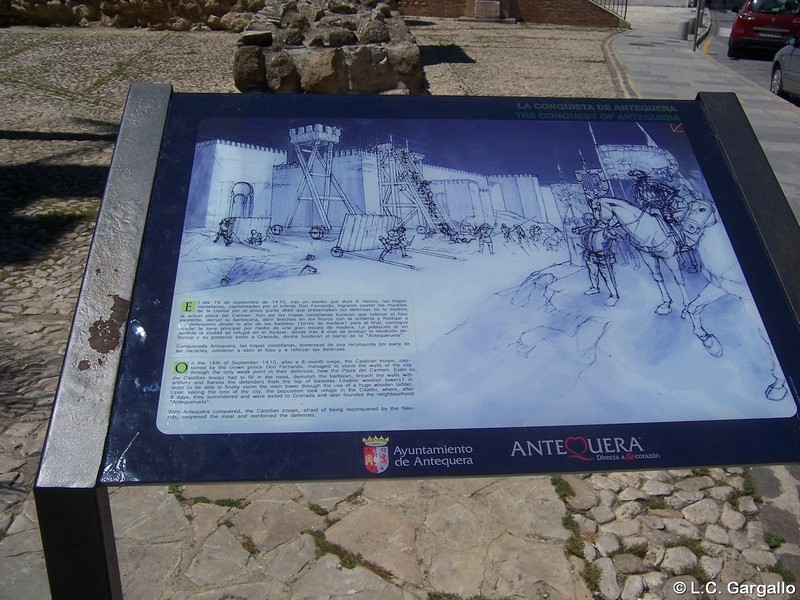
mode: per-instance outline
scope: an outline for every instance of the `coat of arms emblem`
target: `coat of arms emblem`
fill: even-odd
[[[370,436],[361,439],[365,445],[363,450],[364,454],[364,464],[367,470],[375,474],[383,473],[389,466],[389,450],[388,448],[389,438],[381,436]]]

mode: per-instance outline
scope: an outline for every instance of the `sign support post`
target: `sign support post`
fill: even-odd
[[[72,327],[34,493],[52,595],[59,599],[122,599],[107,488],[96,485],[102,460],[129,306],[172,88],[168,85],[133,84],[129,92]]]

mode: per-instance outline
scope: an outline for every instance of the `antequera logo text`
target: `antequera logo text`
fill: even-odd
[[[474,449],[469,445],[431,445],[409,446],[396,445],[390,450],[388,437],[372,435],[361,439],[364,445],[363,451],[365,468],[371,473],[378,474],[387,470],[390,465],[398,468],[417,467],[450,468],[454,467],[474,465],[473,455]]]
[[[562,439],[514,440],[511,452],[511,457],[565,457],[569,460],[588,461],[622,461],[649,460],[662,458],[659,453],[646,451],[641,439],[636,437],[599,437],[569,436]]]

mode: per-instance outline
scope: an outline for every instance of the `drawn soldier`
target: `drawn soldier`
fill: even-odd
[[[522,244],[527,238],[524,228],[519,224],[514,224],[513,230],[517,237],[517,242]]]
[[[511,239],[511,233],[512,231],[505,222],[501,226],[501,231],[503,235],[504,239],[505,242],[509,242]]]
[[[478,227],[475,232],[479,245],[479,252],[483,253],[484,246],[488,247],[490,255],[494,255],[492,236],[493,227],[487,223],[484,223]]]
[[[572,231],[581,236],[582,258],[587,268],[591,287],[583,293],[587,295],[592,295],[600,293],[599,283],[601,278],[611,294],[604,303],[608,306],[614,306],[619,298],[613,266],[616,260],[611,248],[612,243],[619,238],[610,227],[608,222],[597,218],[587,213],[584,217],[587,224]]]
[[[462,240],[457,231],[446,222],[442,222],[439,226],[442,233],[453,243],[460,243]]]
[[[232,224],[234,220],[234,217],[230,217],[221,220],[219,224],[219,228],[213,241],[215,244],[221,238],[222,238],[226,246],[230,246],[233,242],[232,233],[230,229]]]
[[[261,246],[263,242],[263,235],[253,228],[250,233],[250,237],[246,241],[248,244]]]
[[[544,242],[547,251],[555,252],[559,249],[561,245],[562,235],[561,231],[557,228],[554,227],[552,231],[548,234],[544,240]]]
[[[410,243],[405,236],[405,229],[402,225],[388,231],[386,237],[379,237],[379,238],[385,248],[381,253],[378,260],[383,261],[386,255],[399,249],[403,258],[407,258],[406,247],[410,246]]]
[[[452,240],[455,233],[451,226],[446,222],[442,221],[439,225],[439,228],[442,234]]]

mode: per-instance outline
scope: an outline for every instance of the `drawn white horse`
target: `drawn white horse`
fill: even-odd
[[[689,300],[684,278],[678,257],[679,247],[675,237],[669,234],[662,219],[643,210],[624,200],[610,197],[597,198],[596,202],[600,210],[600,219],[619,224],[629,235],[631,243],[640,253],[659,288],[663,302],[657,307],[655,312],[660,315],[665,315],[671,312],[672,299],[665,284],[661,268],[662,264],[668,268],[679,288],[684,307],[688,306]]]
[[[623,200],[615,198],[601,198],[597,200],[601,211],[601,218],[615,221],[629,234],[632,244],[639,250],[661,291],[662,303],[655,311],[659,314],[668,314],[671,310],[671,299],[660,271],[660,264],[665,264],[670,270],[680,290],[684,305],[682,317],[690,319],[694,334],[712,356],[719,357],[723,355],[723,347],[716,335],[707,331],[702,322],[702,312],[710,304],[728,294],[738,297],[746,313],[758,327],[760,337],[767,348],[772,362],[771,372],[773,380],[766,388],[765,395],[770,400],[781,400],[788,394],[777,358],[767,335],[751,294],[722,224],[718,219],[714,208],[710,203],[700,200],[690,201],[680,225],[688,246],[694,248],[697,253],[703,274],[708,282],[695,298],[689,302],[683,275],[680,270],[678,259],[679,248],[674,236],[669,234],[660,219]]]

